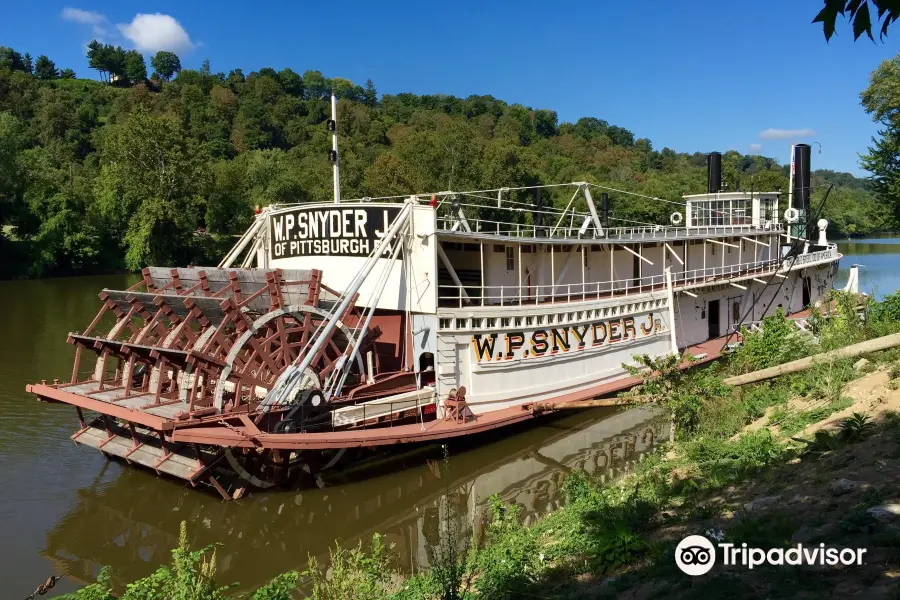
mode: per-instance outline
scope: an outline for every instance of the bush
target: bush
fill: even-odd
[[[741,399],[741,403],[746,413],[749,422],[760,418],[764,415],[767,408],[781,404],[787,403],[789,396],[788,390],[782,385],[776,384],[764,383],[749,388],[744,391]]]
[[[217,586],[215,582],[216,566],[215,544],[195,551],[190,549],[187,537],[187,524],[183,521],[180,525],[179,546],[172,550],[172,564],[160,567],[151,575],[128,585],[121,600],[224,600],[228,597],[224,593],[235,585]],[[289,572],[278,577],[255,592],[250,600],[292,600],[291,593],[296,587],[299,576],[296,572]],[[100,572],[95,583],[73,593],[61,596],[59,600],[118,600],[112,593],[109,568],[104,568]]]
[[[474,585],[480,597],[493,599],[520,598],[525,590],[531,585],[542,570],[543,562],[534,532],[519,522],[519,506],[503,504],[496,495],[491,500],[491,520],[488,526],[485,546],[477,552],[475,563],[477,572]]]
[[[780,307],[774,315],[766,317],[762,324],[762,330],[751,333],[742,328],[743,345],[731,356],[730,366],[737,373],[746,373],[781,364],[807,356],[812,352],[813,345],[810,335],[799,332],[786,316]]]
[[[320,567],[315,557],[309,557],[309,569],[303,574],[310,577],[312,588],[311,600],[378,600],[401,590],[400,577],[390,563],[390,556],[380,536],[375,533],[369,553],[363,551],[361,542],[354,548],[347,550],[337,546],[331,552],[330,574]]]
[[[698,463],[723,462],[732,462],[741,467],[753,467],[767,465],[780,454],[781,447],[772,437],[769,431],[764,428],[755,432],[747,433],[732,441],[705,437],[701,437],[686,444],[685,449],[688,458]]]

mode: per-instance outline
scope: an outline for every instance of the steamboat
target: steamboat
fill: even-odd
[[[702,362],[716,358],[747,329],[779,309],[798,321],[831,291],[841,254],[826,238],[827,221],[817,220],[810,206],[810,146],[792,146],[791,190],[785,203],[780,192],[723,191],[720,153],[709,154],[707,192],[670,200],[646,197],[642,200],[666,203],[668,224],[626,222],[610,211],[610,194],[619,203],[640,195],[583,182],[345,201],[340,198],[335,120],[331,120],[335,189],[333,202],[267,206],[257,209],[253,223],[217,267],[144,268],[140,282],[125,290],[102,289],[100,311],[85,331],[67,336],[76,353],[70,379],[26,386],[39,400],[73,405],[80,426],[71,439],[113,457],[192,484],[211,486],[227,499],[292,483],[373,449],[484,434],[502,436],[505,427],[553,411],[545,409],[613,393],[637,383],[624,368],[637,355],[691,354]]]

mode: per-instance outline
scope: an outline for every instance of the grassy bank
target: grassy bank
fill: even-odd
[[[680,372],[672,360],[638,359],[646,378],[637,393],[667,409],[675,424],[673,441],[667,442],[618,482],[605,486],[583,473],[572,473],[565,482],[566,505],[525,527],[519,520],[517,508],[494,500],[485,523],[465,523],[448,512],[440,541],[428,545],[429,569],[412,575],[399,573],[395,558],[376,535],[370,546],[333,550],[330,566],[311,560],[305,573],[287,573],[251,597],[272,600],[308,595],[317,600],[345,599],[482,598],[714,598],[718,597],[817,598],[834,592],[891,598],[900,574],[900,508],[896,486],[900,467],[900,348],[857,359],[838,360],[771,381],[735,389],[722,385],[722,379],[900,330],[900,295],[869,306],[864,321],[856,318],[850,297],[837,294],[838,313],[829,318],[811,318],[813,336],[795,331],[780,314],[767,320],[763,332],[747,335],[744,345],[728,358],[701,369]],[[799,543],[868,549],[865,564],[859,567],[765,567],[753,569],[716,565],[708,575],[692,578],[677,570],[673,551],[680,540],[691,533],[767,549]],[[191,553],[183,538],[170,567],[129,587],[123,598],[211,600],[228,597],[228,589],[215,588],[214,549]],[[106,582],[68,597],[79,600],[106,600],[113,597]],[[306,593],[292,591],[299,582]]]

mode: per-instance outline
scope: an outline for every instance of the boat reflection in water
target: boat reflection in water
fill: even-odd
[[[267,494],[227,504],[139,471],[110,464],[91,486],[78,491],[77,503],[47,535],[45,555],[57,569],[84,583],[93,579],[102,564],[111,566],[118,584],[144,576],[171,559],[170,550],[177,544],[179,521],[187,520],[192,544],[222,543],[216,554],[220,582],[240,581],[242,589],[252,589],[281,572],[304,568],[309,554],[327,562],[329,548],[336,541],[348,546],[379,532],[399,556],[402,569],[428,565],[427,541],[437,543],[442,506],[453,505],[460,520],[483,514],[492,493],[521,507],[521,517],[527,522],[562,505],[561,483],[569,471],[583,469],[606,482],[628,472],[650,450],[666,427],[658,412],[648,408],[597,410],[551,418],[502,439],[470,449],[450,447],[451,459],[443,461],[441,447],[420,448],[418,454],[383,459],[379,464],[361,465],[321,488]]]

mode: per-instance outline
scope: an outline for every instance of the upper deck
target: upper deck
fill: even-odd
[[[358,279],[359,306],[432,314],[441,306],[481,306],[553,302],[637,293],[666,286],[666,273],[670,271],[674,286],[690,286],[724,278],[749,277],[781,269],[785,250],[796,241],[789,228],[797,219],[779,218],[780,192],[716,192],[683,196],[680,202],[582,182],[568,184],[462,192],[449,191],[403,197],[365,198],[334,203],[316,203],[268,206],[257,221],[253,251],[260,267],[321,269],[325,284],[337,290],[349,290]],[[631,201],[644,202],[645,214],[656,214],[656,224],[635,218]],[[811,250],[826,260],[835,260],[837,255],[821,243]],[[396,235],[386,247],[381,243],[394,228]]]

